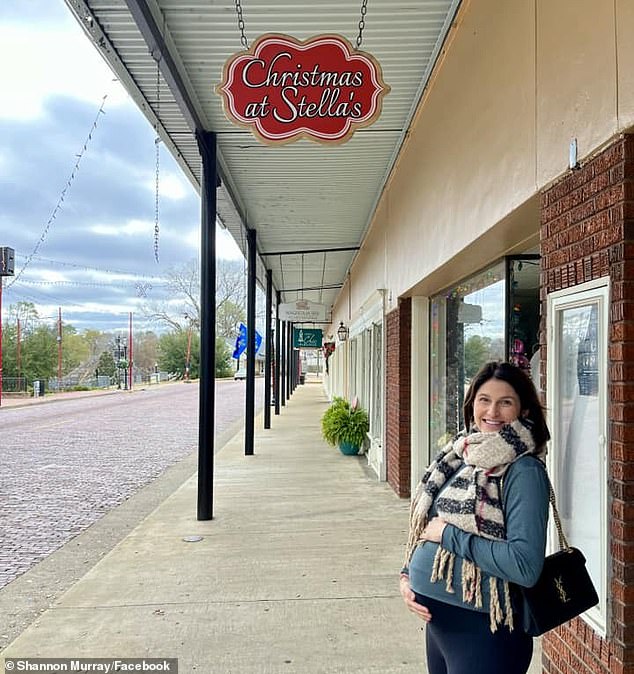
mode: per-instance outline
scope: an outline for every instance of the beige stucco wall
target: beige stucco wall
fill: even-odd
[[[445,49],[415,117],[412,129],[381,199],[365,241],[352,267],[350,296],[351,314],[379,287],[388,289],[388,311],[403,294],[430,294],[476,270],[504,254],[532,247],[538,242],[538,210],[535,195],[543,187],[567,171],[570,139],[577,138],[580,159],[590,155],[618,132],[634,125],[634,2],[630,0],[494,0],[472,0],[463,4]],[[348,317],[348,291],[340,297],[334,316]]]
[[[536,111],[537,123],[537,174],[540,187],[567,170],[568,164],[568,149],[571,138],[577,138],[580,156],[586,156],[617,132],[617,107],[616,103],[617,81],[614,0],[539,0],[537,10],[537,35],[536,82],[538,95]]]
[[[632,30],[634,26],[634,2],[630,0],[616,0],[616,14],[617,66],[618,70],[617,77],[618,125],[620,129],[626,129],[634,125],[634,42],[632,38]]]

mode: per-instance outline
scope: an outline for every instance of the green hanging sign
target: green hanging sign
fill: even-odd
[[[293,348],[317,349],[322,347],[322,341],[323,337],[321,329],[316,329],[294,328],[293,331]]]

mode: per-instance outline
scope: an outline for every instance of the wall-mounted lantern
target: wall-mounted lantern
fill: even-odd
[[[337,331],[337,333],[339,340],[343,342],[347,340],[349,334],[349,330],[348,329],[344,324],[343,322],[340,322],[340,325]]]

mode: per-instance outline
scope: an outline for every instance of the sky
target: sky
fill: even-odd
[[[159,263],[154,252],[156,155],[155,132],[79,27],[63,0],[0,0],[0,226],[0,245],[16,249],[15,277],[5,277],[2,301],[5,321],[9,305],[22,301],[34,302],[42,319],[53,322],[61,306],[63,320],[79,329],[124,330],[132,311],[138,328],[153,329],[142,316],[141,306],[165,299],[165,273],[199,258],[200,198],[163,145],[159,143]],[[226,231],[217,229],[219,258],[242,259],[241,254]]]

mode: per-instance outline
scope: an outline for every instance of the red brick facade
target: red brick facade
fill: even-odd
[[[619,138],[601,153],[545,191],[541,198],[542,307],[541,354],[547,359],[545,321],[547,296],[551,292],[609,275],[611,286],[608,359],[609,395],[608,427],[609,431],[609,577],[607,638],[601,638],[580,619],[550,633],[543,639],[544,669],[550,674],[634,674],[634,137],[626,136]],[[545,370],[542,362],[542,385]]]
[[[386,443],[387,481],[400,497],[410,497],[410,412],[411,352],[411,299],[400,300],[398,308],[387,314],[385,323],[386,329]]]

